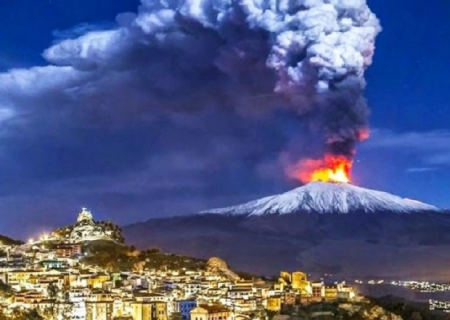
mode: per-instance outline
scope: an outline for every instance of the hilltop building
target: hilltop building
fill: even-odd
[[[82,209],[78,216],[77,221],[70,235],[70,241],[73,242],[93,241],[98,240],[111,240],[110,234],[109,234],[100,226],[94,222],[92,213],[85,208]]]
[[[49,236],[42,237],[40,241],[52,241],[60,244],[62,243],[67,245],[63,250],[62,246],[59,255],[69,255],[78,254],[78,250],[76,246],[69,247],[70,245],[79,244],[90,241],[104,240],[115,241],[121,243],[124,241],[121,228],[109,221],[95,221],[92,213],[86,208],[82,208],[82,210],[78,215],[77,220],[75,224],[63,227],[56,230]]]

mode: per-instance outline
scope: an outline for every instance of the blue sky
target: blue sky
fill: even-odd
[[[373,187],[420,199],[440,206],[449,207],[450,201],[447,195],[450,189],[448,168],[449,164],[448,132],[450,125],[450,91],[446,90],[445,86],[449,62],[447,58],[450,54],[450,48],[446,43],[450,37],[450,24],[445,21],[450,11],[450,3],[446,1],[436,1],[432,3],[421,1],[401,1],[392,2],[378,1],[370,1],[369,5],[381,20],[384,29],[377,39],[377,48],[373,65],[368,71],[366,77],[368,84],[366,95],[372,110],[371,124],[374,128],[390,130],[396,133],[398,142],[395,148],[382,148],[368,153],[363,143],[360,153],[361,157],[370,162],[371,171],[364,174],[364,184]],[[414,147],[406,136],[411,133],[416,133]],[[434,147],[439,152],[429,152]],[[436,135],[431,139],[432,131]],[[376,157],[376,161],[367,158]],[[402,137],[405,141],[402,148]],[[357,167],[362,171],[366,169]]]
[[[5,0],[0,3],[0,18],[4,27],[0,29],[0,76],[6,84],[0,92],[0,119],[3,127],[0,148],[0,210],[9,217],[0,224],[0,232],[19,237],[73,221],[81,207],[88,206],[99,219],[111,219],[124,224],[156,217],[190,213],[211,207],[229,205],[293,188],[300,184],[287,179],[280,168],[279,158],[295,140],[302,141],[295,119],[283,111],[269,114],[247,115],[245,109],[197,110],[197,105],[210,98],[207,94],[223,84],[221,78],[202,79],[202,73],[186,87],[169,76],[177,70],[163,70],[167,76],[157,81],[143,71],[127,73],[136,63],[153,64],[143,49],[136,49],[131,57],[113,56],[94,58],[98,68],[108,68],[101,63],[106,59],[120,70],[101,80],[91,72],[92,66],[82,61],[77,66],[81,71],[73,75],[63,68],[51,72],[34,68],[63,63],[49,61],[41,55],[47,48],[64,40],[77,38],[90,31],[117,29],[116,16],[125,12],[136,12],[140,2],[132,0],[90,0]],[[450,208],[450,92],[447,88],[450,26],[446,19],[450,13],[450,2],[439,0],[432,3],[417,0],[378,1],[371,0],[368,5],[381,21],[383,32],[377,37],[374,63],[366,73],[366,97],[371,110],[370,122],[372,138],[358,146],[353,179],[359,185],[378,189]],[[166,98],[169,110],[188,107],[188,113],[169,112],[140,98],[147,92],[147,86],[159,87],[160,83],[177,88],[186,99]],[[224,96],[212,103],[218,105],[235,102],[232,98]],[[193,55],[193,63],[201,65],[202,60]],[[118,21],[128,21],[129,16],[122,14]],[[267,83],[261,83],[259,90],[265,90]],[[20,94],[13,92],[20,85]],[[160,59],[170,59],[153,53]]]

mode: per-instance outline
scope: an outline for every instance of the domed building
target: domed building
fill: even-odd
[[[85,208],[82,208],[82,211],[78,214],[77,222],[74,226],[72,231],[70,235],[70,241],[75,242],[89,241],[98,240],[111,240],[110,236],[105,233],[102,227],[98,225],[94,222],[92,213]]]
[[[86,209],[88,208],[82,208],[82,212],[80,213],[79,214],[77,220],[78,223],[85,221],[93,221],[93,216],[91,212]]]

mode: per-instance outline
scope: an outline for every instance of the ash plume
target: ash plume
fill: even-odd
[[[43,56],[51,65],[0,74],[0,94],[4,105],[13,106],[18,114],[26,114],[28,119],[34,119],[44,128],[59,122],[61,127],[72,127],[75,121],[82,123],[122,123],[133,117],[153,122],[162,116],[182,126],[188,126],[183,114],[199,116],[199,125],[208,126],[208,120],[202,121],[211,113],[233,115],[254,120],[247,128],[252,128],[261,116],[276,112],[298,119],[299,130],[315,136],[314,148],[319,148],[320,157],[330,153],[351,158],[356,144],[367,136],[368,108],[362,94],[365,86],[364,71],[372,62],[375,38],[381,29],[378,21],[364,0],[143,0],[136,13],[123,13],[118,16],[116,29],[91,31],[77,37],[59,41],[44,51]],[[58,115],[58,119],[44,117],[49,112]]]

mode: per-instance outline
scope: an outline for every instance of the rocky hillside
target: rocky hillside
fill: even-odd
[[[184,268],[196,270],[197,269],[204,269],[207,265],[205,260],[174,254],[163,252],[156,248],[150,248],[143,250],[138,250],[134,247],[121,244],[114,242],[101,240],[97,241],[87,242],[82,250],[88,254],[82,261],[85,265],[98,266],[111,271],[127,271],[131,270],[138,271],[145,269],[162,269],[166,268],[173,269],[180,269]]]
[[[0,244],[3,245],[18,245],[23,244],[23,242],[19,240],[15,240],[6,236],[2,235],[0,235]]]

